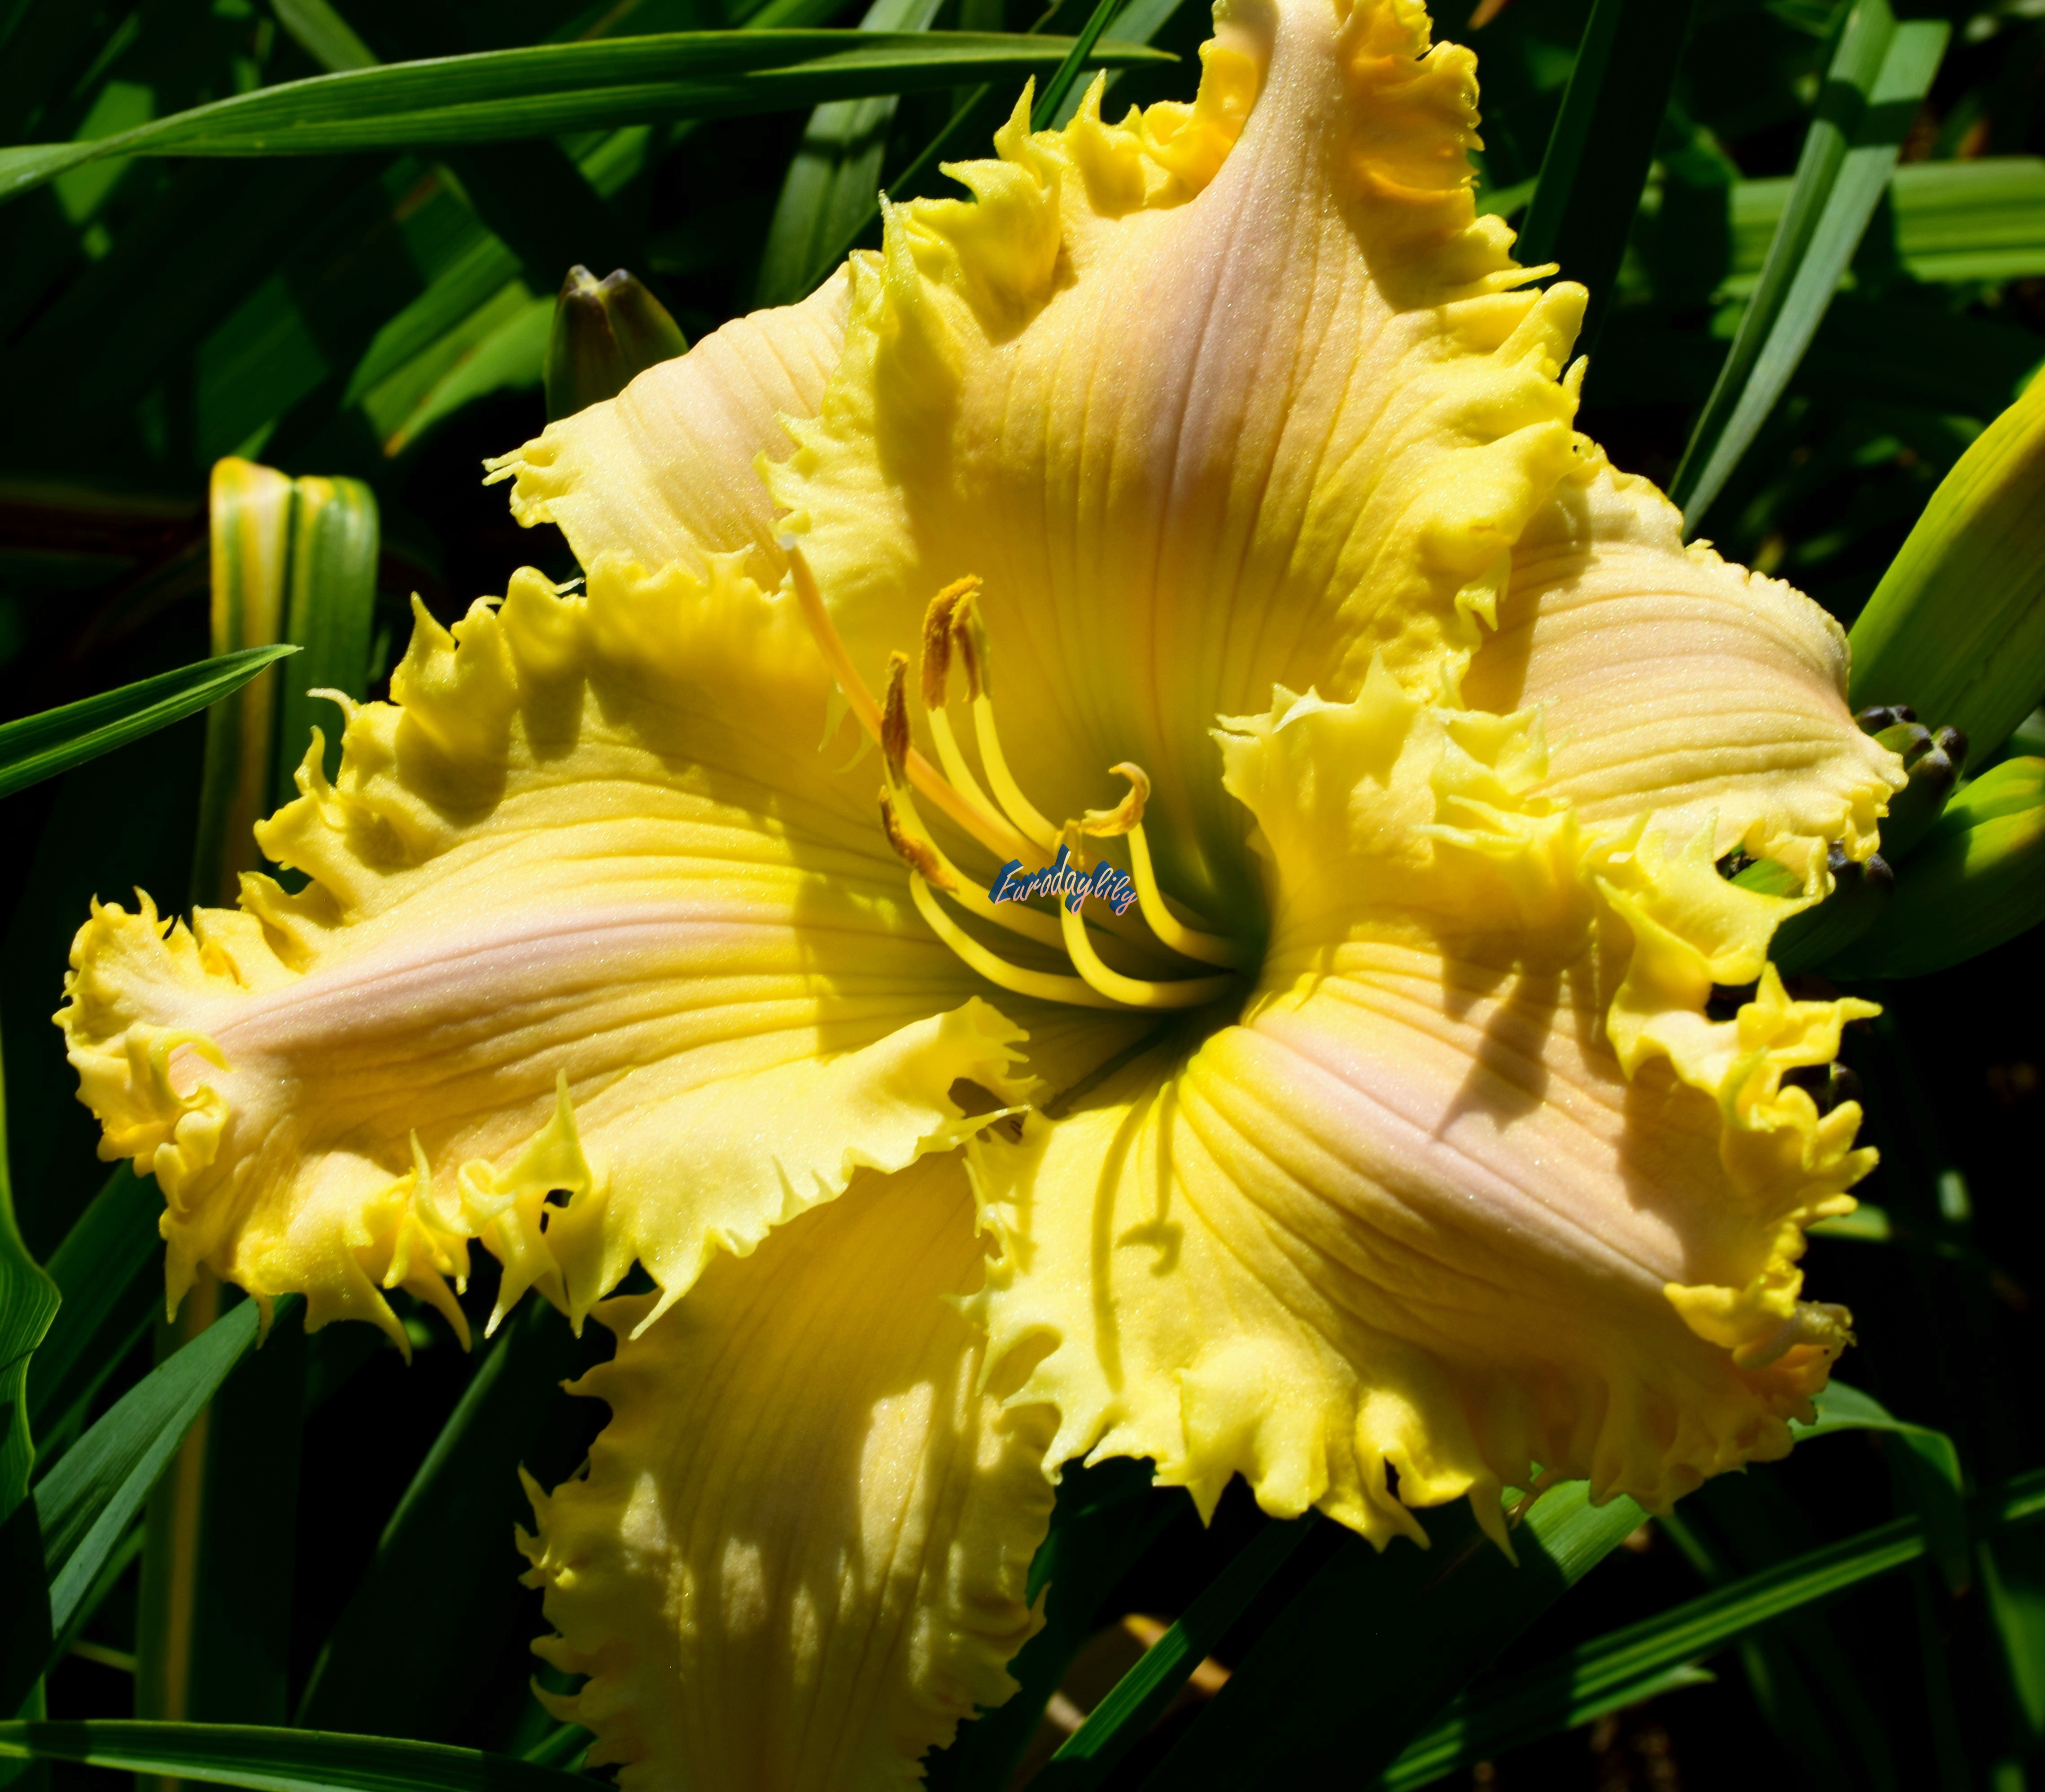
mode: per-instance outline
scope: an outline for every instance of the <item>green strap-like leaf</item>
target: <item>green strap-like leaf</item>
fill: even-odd
[[[276,799],[280,804],[296,795],[293,777],[316,723],[321,725],[325,742],[325,763],[329,777],[337,774],[340,754],[339,721],[330,702],[310,693],[329,689],[359,700],[366,694],[379,540],[377,502],[369,487],[354,479],[307,477],[295,480],[283,634],[303,650],[281,670]]]
[[[1566,1727],[1569,1712],[1595,1705],[1607,1710],[1640,1701],[1670,1674],[1758,1626],[1921,1559],[1928,1548],[1923,1524],[1915,1517],[1901,1518],[1747,1576],[1648,1620],[1608,1634],[1458,1704],[1404,1752],[1377,1783],[1389,1792],[1419,1786],[1464,1763]],[[2005,1530],[2045,1517],[2045,1469],[2005,1481],[1974,1504],[1974,1522],[1985,1529]]]
[[[62,1458],[35,1489],[49,1576],[52,1628],[61,1647],[83,1599],[109,1553],[117,1545],[195,1417],[257,1336],[258,1303],[245,1300],[147,1376],[105,1413]]]
[[[75,702],[0,725],[0,797],[61,773],[190,715],[238,690],[272,663],[294,650],[287,646],[272,646],[200,662]]]
[[[1031,111],[1032,129],[1046,129],[1057,121],[1084,65],[1092,58],[1096,47],[1121,4],[1121,0],[1099,0],[1065,56],[1038,97]]]
[[[1792,1424],[1799,1441],[1847,1430],[1873,1431],[1894,1436],[1904,1454],[1905,1476],[1914,1505],[1926,1528],[1931,1555],[1950,1591],[1956,1596],[1966,1591],[1971,1582],[1971,1557],[1966,1517],[1964,1475],[1957,1447],[1947,1432],[1897,1417],[1866,1392],[1834,1380],[1815,1398],[1819,1416],[1812,1425]]]
[[[1319,1521],[1310,1512],[1297,1519],[1268,1523],[1115,1685],[1031,1782],[1049,1792],[1084,1792],[1103,1782],[1118,1761],[1144,1736],[1199,1666]]]
[[[41,1343],[60,1304],[57,1284],[29,1253],[16,1222],[7,1159],[3,1097],[0,1098],[0,1583],[6,1590],[0,1602],[0,1713],[14,1713],[40,1677],[50,1636],[50,1614],[34,1502],[26,1497],[35,1452],[26,1396],[26,1379],[32,1354]]]
[[[1526,266],[1558,261],[1562,278],[1585,283],[1592,297],[1577,350],[1591,352],[1616,283],[1627,234],[1638,207],[1695,9],[1695,0],[1596,0],[1514,253]]]
[[[2045,694],[2045,375],[2037,376],[1970,445],[1938,487],[1851,629],[1851,703],[1857,709],[1875,705],[1909,704],[1931,727],[1950,725],[1962,729],[1977,763],[1990,756]]]
[[[163,1244],[157,1226],[164,1201],[153,1181],[144,1181],[126,1161],[117,1167],[51,1257],[48,1271],[65,1298],[31,1364],[29,1384],[29,1413],[39,1425],[58,1418],[96,1387],[135,1340],[136,1327],[131,1306],[137,1280],[148,1273],[152,1286],[141,1293],[147,1311],[160,1311],[161,1276],[156,1261]]]
[[[2045,759],[2028,757],[2005,760],[1961,789],[1900,871],[1894,891],[1873,925],[1824,964],[1826,975],[1847,979],[1916,977],[1960,964],[2045,922]]]
[[[1427,1552],[1397,1542],[1381,1554],[1360,1538],[1348,1540],[1263,1633],[1145,1785],[1145,1792],[1231,1792],[1249,1785],[1359,1784],[1387,1765],[1419,1729],[1523,1629],[1643,1522],[1643,1509],[1624,1497],[1593,1507],[1584,1482],[1571,1482],[1545,1493],[1512,1533],[1516,1566],[1481,1530],[1466,1503],[1419,1515],[1432,1541]]]
[[[587,1780],[514,1758],[430,1743],[349,1734],[252,1726],[102,1721],[0,1724],[0,1756],[64,1760],[107,1768],[252,1789],[252,1792],[567,1792],[590,1785]]]
[[[1369,1788],[1368,1792],[1405,1792],[1431,1784],[1460,1767],[1497,1757],[1527,1744],[1593,1722],[1611,1712],[1693,1686],[1715,1682],[1715,1674],[1687,1663],[1621,1689],[1589,1694],[1572,1691],[1561,1705],[1529,1711],[1512,1709],[1485,1697],[1456,1703],[1450,1713],[1406,1749]]]
[[[1056,69],[1072,47],[1070,40],[1008,33],[901,33],[832,30],[687,33],[518,48],[403,63],[314,77],[214,102],[103,139],[0,148],[0,200],[29,190],[70,169],[111,156],[263,156],[325,154],[526,138],[661,119],[741,115],[803,108],[826,100],[915,91]],[[1166,59],[1140,46],[1101,42],[1092,60],[1108,66]]]
[[[1888,244],[1901,271],[1924,282],[2001,281],[2045,274],[2045,157],[2008,156],[1970,160],[1912,162],[1896,167],[1886,187]],[[1720,292],[1723,296],[1750,295],[1796,187],[1793,176],[1734,181],[1729,190],[1730,269]],[[1883,345],[1893,353],[1901,345],[1893,341]]]
[[[828,102],[814,110],[786,173],[761,256],[753,302],[763,307],[793,302],[812,290],[812,271],[849,233],[862,225],[874,206],[887,140],[898,107],[895,95]],[[938,10],[938,0],[873,0],[859,27],[865,31],[926,31]]]
[[[1939,67],[1950,29],[1943,21],[1896,22],[1886,0],[1858,0],[1829,68],[1785,207],[1754,294],[1670,488],[1694,530],[1773,407],[1812,340],[1888,182],[1901,142]]]
[[[294,483],[281,471],[230,456],[214,466],[209,485],[212,647],[220,655],[280,647],[290,560]],[[221,704],[209,713],[191,883],[194,904],[228,905],[237,894],[239,875],[259,862],[252,829],[269,806],[277,682],[273,674],[248,679],[232,703]]]
[[[502,1622],[513,1616],[517,1563],[511,1542],[514,1522],[526,1514],[517,1471],[531,1458],[557,1385],[576,1370],[576,1343],[566,1323],[552,1308],[535,1300],[507,1320],[384,1529],[375,1556],[322,1651],[295,1716],[302,1726],[349,1728],[372,1724],[417,1733],[463,1709],[473,1685],[449,1687],[487,1667],[476,1650],[449,1651],[437,1617],[454,1609],[483,1624],[494,1595],[502,1594]]]

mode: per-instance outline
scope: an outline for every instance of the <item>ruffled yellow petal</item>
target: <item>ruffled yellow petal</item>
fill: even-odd
[[[873,774],[817,749],[829,679],[789,599],[763,596],[726,559],[653,575],[601,560],[583,598],[521,573],[501,607],[479,602],[449,635],[423,614],[389,703],[349,707],[338,781],[325,782],[316,741],[298,776],[302,794],[259,830],[266,852],[310,879],[295,894],[263,876],[245,879],[239,910],[205,909],[168,931],[152,907],[98,906],[76,941],[61,1024],[109,1157],[129,1156],[163,1186],[173,1302],[200,1262],[260,1296],[305,1291],[314,1323],[351,1313],[396,1326],[379,1288],[405,1285],[454,1309],[443,1279],[464,1275],[472,1236],[507,1261],[506,1300],[533,1282],[580,1317],[638,1258],[672,1300],[716,1248],[747,1250],[772,1226],[839,1192],[861,1166],[895,1170],[972,1129],[950,1091],[960,1078],[1009,1098],[1021,1032],[974,994],[975,980],[916,919],[900,870],[874,825]]]
[[[1351,694],[1376,652],[1403,678],[1433,683],[1441,657],[1468,658],[1520,531],[1577,460],[1574,381],[1559,381],[1585,299],[1581,287],[1523,293],[1500,221],[1475,216],[1464,151],[1475,140],[1472,57],[1461,47],[1427,48],[1425,13],[1404,0],[1227,0],[1196,102],[1101,121],[1096,94],[1062,133],[1030,133],[1025,106],[996,137],[999,159],[956,167],[976,202],[920,201],[889,210],[882,260],[854,267],[846,351],[815,418],[793,426],[801,448],[768,475],[861,667],[911,641],[931,592],[973,573],[996,654],[994,684],[1018,780],[1053,824],[1113,794],[1101,768],[1130,759],[1151,776],[1156,844],[1167,886],[1199,906],[1254,888],[1238,813],[1220,792],[1206,732],[1216,713],[1265,706],[1274,682]]]
[[[1463,686],[1471,704],[1501,712],[1539,704],[1554,754],[1546,790],[1570,801],[1588,823],[1648,817],[1673,840],[1687,841],[1709,821],[1717,855],[1738,848],[1812,875],[1831,840],[1858,859],[1874,849],[1878,817],[1904,780],[1898,760],[1851,725],[1846,700],[1847,646],[1843,632],[1830,616],[1787,585],[1725,563],[1706,545],[1683,546],[1680,513],[1650,483],[1612,472],[1599,458],[1594,477],[1565,483],[1516,544],[1495,635],[1481,649]]]
[[[754,548],[762,577],[780,577],[772,503],[754,469],[757,457],[783,458],[792,448],[780,417],[812,414],[842,346],[848,287],[841,274],[799,304],[756,313],[726,325],[685,354],[641,374],[620,394],[550,425],[541,436],[489,463],[491,481],[512,479],[512,512],[522,525],[558,524],[584,567],[614,552],[653,568],[679,561],[699,571],[704,556]]]
[[[981,1387],[982,1341],[951,1302],[979,1283],[983,1259],[957,1160],[933,1159],[892,1178],[862,1174],[840,1201],[780,1230],[750,1257],[714,1263],[686,1302],[635,1336],[649,1303],[618,1301],[598,1312],[622,1336],[618,1358],[575,1386],[611,1406],[586,1476],[535,1498],[538,1536],[523,1540],[558,1636],[537,1646],[549,1660],[590,1679],[574,1698],[548,1700],[556,1713],[595,1732],[591,1763],[620,1763],[624,1787],[872,1792],[919,1782],[918,1757],[978,1706],[1000,1703],[1014,1688],[1003,1666],[1041,1621],[1024,1598],[1029,1561],[1048,1520],[1051,1490],[1037,1465],[1050,1429],[1042,1411],[1003,1409]]]
[[[1270,714],[1231,722],[1222,743],[1229,788],[1256,817],[1273,924],[1258,988],[1242,1016],[1184,1057],[1134,1064],[1067,1117],[970,1148],[1003,1254],[975,1310],[992,1332],[992,1359],[1034,1363],[1019,1398],[1058,1409],[1053,1460],[1084,1452],[1146,1456],[1208,1507],[1238,1472],[1276,1513],[1316,1505],[1377,1540],[1419,1531],[1405,1509],[1467,1494],[1495,1521],[1499,1490],[1544,1471],[1660,1506],[1720,1470],[1781,1455],[1847,1335],[1842,1311],[1800,1301],[1803,1225],[1852,1206],[1843,1191],[1869,1167],[1851,1102],[1823,1114],[1793,1073],[1835,1056],[1840,1026],[1868,1004],[1790,1002],[1764,958],[1773,927],[1808,901],[1750,894],[1717,875],[1706,832],[1681,852],[1661,834],[1589,827],[1550,787],[1538,716],[1492,714],[1411,697],[1380,660],[1351,703],[1281,694]],[[1734,1019],[1707,1017],[1714,983],[1761,978]]]

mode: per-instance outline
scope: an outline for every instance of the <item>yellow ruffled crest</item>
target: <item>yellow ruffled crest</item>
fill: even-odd
[[[541,1694],[557,1716],[596,1732],[590,1764],[618,1763],[625,1788],[772,1786],[780,1792],[874,1792],[919,1782],[919,1755],[949,1741],[958,1721],[1014,1690],[1003,1665],[1042,1622],[1024,1596],[1030,1557],[1049,1514],[1050,1489],[1037,1465],[1050,1429],[1042,1411],[1007,1411],[981,1387],[982,1341],[949,1302],[977,1284],[982,1259],[969,1194],[955,1159],[931,1159],[893,1178],[863,1174],[838,1202],[784,1227],[749,1258],[719,1261],[680,1307],[649,1324],[650,1301],[614,1301],[598,1313],[621,1336],[618,1356],[573,1386],[612,1409],[586,1474],[545,1495],[530,1483],[537,1535],[521,1539],[558,1635],[537,1645],[547,1660],[588,1680],[572,1698]]]
[[[446,631],[423,614],[387,703],[349,706],[339,777],[327,782],[317,738],[298,775],[301,794],[258,830],[265,852],[310,879],[296,893],[262,875],[245,877],[239,911],[198,910],[190,928],[103,905],[78,936],[61,1022],[109,1156],[129,1156],[164,1188],[174,1302],[199,1262],[260,1295],[306,1292],[313,1322],[360,1315],[399,1332],[380,1290],[406,1286],[460,1320],[444,1282],[467,1275],[466,1240],[476,1237],[507,1264],[500,1309],[532,1285],[580,1317],[638,1259],[673,1299],[717,1249],[747,1251],[772,1227],[839,1193],[858,1168],[898,1169],[972,1129],[949,1092],[960,1078],[1012,1099],[1021,1030],[972,994],[972,979],[917,922],[872,816],[867,778],[834,776],[813,747],[827,679],[788,600],[764,596],[722,556],[701,577],[600,561],[586,597],[559,592],[530,571]]]

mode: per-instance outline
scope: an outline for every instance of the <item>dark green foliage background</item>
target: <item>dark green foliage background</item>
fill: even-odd
[[[757,302],[761,249],[803,115],[634,128],[594,160],[603,134],[414,155],[94,163],[0,209],[0,721],[111,687],[206,656],[206,476],[221,454],[368,482],[382,506],[378,670],[402,647],[410,592],[448,619],[522,563],[572,570],[557,535],[518,531],[478,465],[542,427],[537,348],[499,327],[553,294],[570,263],[634,269],[695,339]],[[552,1729],[526,1690],[538,1598],[516,1585],[517,1461],[551,1483],[579,1463],[602,1412],[560,1396],[456,1439],[478,1469],[458,1502],[385,1528],[482,1364],[424,1316],[411,1367],[366,1326],[295,1338],[295,1315],[228,1386],[276,1436],[239,1467],[246,1559],[208,1560],[208,1575],[285,1586],[267,1652],[278,1712],[237,1712],[232,1675],[200,1716],[304,1721],[521,1753]],[[1889,1241],[1815,1240],[1812,1289],[1854,1307],[1862,1342],[1841,1371],[1897,1413],[1951,1433],[1975,1487],[2043,1462],[2040,947],[2035,933],[1958,970],[1878,991],[1889,1017],[1849,1040],[1885,1162],[1862,1194],[1891,1217]],[[1506,1753],[1480,1782],[1506,1787],[1994,1787],[2045,1785],[2045,1532],[2005,1536],[1957,1598],[1920,1565],[1776,1623],[1708,1659],[1718,1680]],[[1883,202],[1798,372],[1710,513],[1706,530],[1728,555],[1792,579],[1851,622],[1946,470],[2045,356],[2045,163],[1933,266],[1897,204]],[[1824,0],[1700,0],[1589,371],[1581,422],[1623,467],[1669,482],[1716,375],[1767,236],[1737,229],[1736,184],[1790,173],[1845,7]],[[7,800],[0,870],[0,1005],[13,1194],[28,1247],[48,1263],[107,1174],[52,1025],[66,950],[90,899],[142,885],[174,909],[188,890],[203,724],[196,717]],[[0,9],[0,142],[62,141],[320,70],[263,0],[15,0]],[[1507,1675],[1735,1575],[1909,1509],[1894,1445],[1852,1432],[1706,1490],[1592,1572],[1491,1671]],[[2045,19],[2035,5],[1899,8],[1954,23],[1954,43],[1903,149],[1908,166],[2045,153]],[[1466,0],[1447,0],[1437,29],[1477,48],[1484,91],[1483,192],[1515,217],[1539,172],[1586,23],[1587,0],[1516,0],[1477,29]],[[347,20],[379,60],[745,22],[745,1],[352,0]],[[1101,1622],[1131,1609],[1177,1614],[1262,1526],[1238,1488],[1204,1534],[1177,1494],[1134,1494],[1140,1542],[1092,1565]],[[137,1572],[128,1570],[47,1687],[54,1717],[128,1716]],[[149,1368],[161,1278],[152,1256],[116,1302],[130,1341],[44,1456]],[[499,1369],[542,1389],[608,1348],[529,1307]],[[1342,1544],[1328,1525],[1311,1533],[1216,1645],[1231,1663]],[[1076,33],[1092,7],[1081,0],[944,0],[938,27]],[[899,181],[964,95],[905,96],[885,130],[884,175],[896,198],[942,181]],[[1179,63],[1119,78],[1116,102],[1191,93],[1206,18],[1186,0],[1155,33]],[[1114,1783],[1138,1785],[1186,1729],[1180,1711],[1135,1746]],[[975,153],[1013,96],[1005,90],[972,115],[952,153]],[[409,1573],[351,1612],[380,1544]],[[810,0],[784,22],[850,25],[861,9]],[[395,331],[437,294],[449,304],[401,354]],[[932,1779],[973,1786],[971,1732]],[[1368,1599],[1353,1614],[1357,1646],[1385,1647]],[[460,256],[495,271],[464,302]],[[485,1272],[464,1304],[479,1321],[493,1295]],[[106,1780],[99,1769],[57,1767],[60,1783]]]

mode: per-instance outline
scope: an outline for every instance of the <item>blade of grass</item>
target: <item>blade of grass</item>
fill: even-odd
[[[1122,0],[1098,0],[1095,8],[1031,110],[1031,129],[1038,130],[1048,129],[1058,119],[1069,93],[1120,5]]]
[[[1685,1663],[1614,1693],[1571,1698],[1566,1707],[1544,1713],[1538,1721],[1515,1725],[1481,1701],[1454,1709],[1453,1714],[1435,1725],[1369,1786],[1368,1792],[1409,1792],[1430,1784],[1464,1766],[1496,1757],[1527,1744],[1592,1723],[1608,1713],[1693,1686],[1715,1683],[1717,1675],[1701,1667]]]
[[[1741,1579],[1657,1616],[1601,1636],[1462,1702],[1403,1752],[1374,1786],[1389,1792],[1422,1786],[1461,1765],[1566,1728],[1569,1712],[1597,1702],[1608,1709],[1639,1702],[1666,1674],[1707,1655],[1756,1627],[1923,1559],[1928,1545],[1922,1521],[1913,1517],[1900,1518]],[[1973,1521],[1984,1530],[2004,1531],[2045,1518],[2045,1468],[2013,1478],[1985,1493],[1974,1506]]]
[[[44,1542],[53,1631],[62,1647],[81,1601],[106,1559],[120,1541],[194,1419],[256,1336],[259,1313],[256,1302],[243,1302],[156,1370],[108,1410],[37,1486],[34,1494]],[[279,1313],[298,1299],[292,1295],[277,1303]]]
[[[1592,296],[1577,352],[1588,354],[1594,345],[1613,289],[1695,10],[1695,0],[1595,0],[1515,252],[1524,264],[1560,262],[1562,277],[1587,285]]]
[[[298,1413],[303,1364],[302,1335],[295,1328],[258,1362],[237,1373],[217,1408],[195,1410],[177,1450],[175,1466],[150,1494],[137,1614],[135,1709],[144,1718],[283,1718],[299,1428],[274,1416]],[[267,645],[282,635],[291,588],[298,493],[295,482],[276,470],[232,456],[215,464],[209,486],[212,642],[217,652]],[[210,711],[192,877],[194,904],[229,904],[237,894],[241,875],[260,863],[252,833],[275,786],[277,678],[270,673],[246,685],[235,703]],[[157,1330],[159,1363],[174,1362],[221,1317],[225,1302],[218,1280],[202,1264],[176,1311]],[[279,1498],[251,1497],[274,1482]]]
[[[228,457],[214,466],[210,483],[211,643],[217,656],[269,648],[279,644],[290,555],[293,485],[283,473],[245,460]],[[272,786],[271,765],[277,681],[273,674],[247,680],[234,702],[210,711],[192,884],[194,904],[232,904],[237,893],[239,874],[257,863],[252,829],[264,811]]]
[[[0,1097],[0,1566],[4,1566],[8,1593],[4,1621],[0,1622],[0,1713],[17,1711],[40,1677],[50,1636],[50,1609],[35,1502],[27,1497],[36,1455],[25,1392],[29,1364],[60,1308],[59,1286],[29,1253],[16,1221],[6,1158],[3,1097]]]
[[[99,1383],[133,1339],[135,1328],[129,1309],[130,1292],[154,1263],[161,1242],[156,1224],[164,1204],[154,1182],[139,1177],[125,1161],[117,1167],[52,1256],[48,1269],[65,1298],[30,1367],[27,1397],[32,1419],[62,1413]],[[153,1290],[144,1298],[153,1306]]]
[[[1484,1534],[1466,1503],[1418,1515],[1431,1540],[1425,1552],[1398,1542],[1381,1554],[1360,1537],[1347,1540],[1250,1648],[1226,1686],[1190,1725],[1145,1784],[1146,1792],[1217,1792],[1252,1784],[1315,1784],[1325,1774],[1354,1785],[1384,1767],[1421,1725],[1523,1629],[1643,1522],[1642,1509],[1623,1497],[1593,1507],[1584,1483],[1573,1482],[1543,1494],[1512,1534],[1516,1566]]]
[[[288,645],[272,645],[223,655],[0,726],[0,796],[9,795],[168,725],[235,693],[276,660],[295,651]]]
[[[1937,71],[1950,32],[1943,21],[1895,21],[1886,0],[1858,0],[1830,66],[1785,207],[1753,295],[1670,488],[1694,531],[1776,403],[1811,341],[1889,179],[1900,145]]]
[[[589,1786],[587,1780],[511,1757],[419,1741],[255,1726],[100,1721],[0,1724],[0,1755],[71,1761],[100,1767],[252,1789],[251,1792],[566,1792]]]
[[[303,1728],[355,1730],[372,1725],[415,1733],[458,1716],[467,1701],[449,1696],[449,1682],[480,1666],[470,1651],[449,1652],[436,1615],[453,1609],[479,1617],[499,1590],[509,1605],[517,1571],[512,1527],[526,1513],[517,1471],[537,1443],[557,1384],[578,1367],[578,1342],[555,1309],[535,1300],[512,1317],[503,1328],[386,1525],[372,1562],[321,1652],[293,1721]]]
[[[791,302],[806,295],[811,268],[848,230],[863,222],[874,202],[888,137],[899,106],[895,95],[826,103],[814,110],[785,175],[764,248],[754,294],[755,306],[768,306]],[[859,27],[868,31],[926,31],[938,10],[937,0],[873,0]]]
[[[276,760],[276,801],[281,805],[297,794],[293,776],[317,718],[326,720],[325,763],[329,778],[338,773],[340,742],[329,703],[310,694],[315,690],[337,690],[360,702],[366,694],[379,540],[377,503],[369,487],[353,479],[306,477],[296,480],[285,616],[285,638],[302,650],[280,670],[279,733]]]
[[[1175,1698],[1181,1686],[1319,1521],[1311,1512],[1296,1519],[1269,1522],[1119,1682],[1031,1782],[1048,1792],[1081,1792],[1100,1785]]]
[[[999,103],[991,85],[972,88],[955,107],[945,125],[889,184],[889,193],[897,202],[928,193],[946,159],[984,139],[999,116],[992,110]],[[869,199],[858,218],[811,267],[803,290],[813,290],[868,236],[880,217],[878,194]],[[1172,19],[1181,0],[1134,0],[1122,19],[1126,36],[1118,41],[1144,45]],[[1097,46],[1095,61],[1106,63]]]
[[[817,30],[674,33],[641,38],[525,48],[348,71],[265,88],[194,108],[103,139],[0,148],[0,200],[16,195],[72,168],[109,156],[260,156],[327,154],[532,137],[661,119],[742,115],[807,107],[826,100],[930,90],[972,80],[1055,70],[1073,46],[1065,39],[1003,33],[905,33]],[[1109,66],[1165,60],[1141,46],[1100,42],[1092,60]]]
[[[1061,1481],[1049,1530],[1032,1563],[1027,1597],[1044,1596],[1045,1625],[1009,1665],[1021,1689],[1011,1699],[961,1728],[949,1779],[933,1782],[969,1789],[1008,1785],[1042,1719],[1042,1713],[1080,1652],[1100,1625],[1102,1602],[1180,1513],[1191,1513],[1175,1491],[1154,1489],[1147,1463],[1115,1459],[1087,1467],[1069,1467]]]

